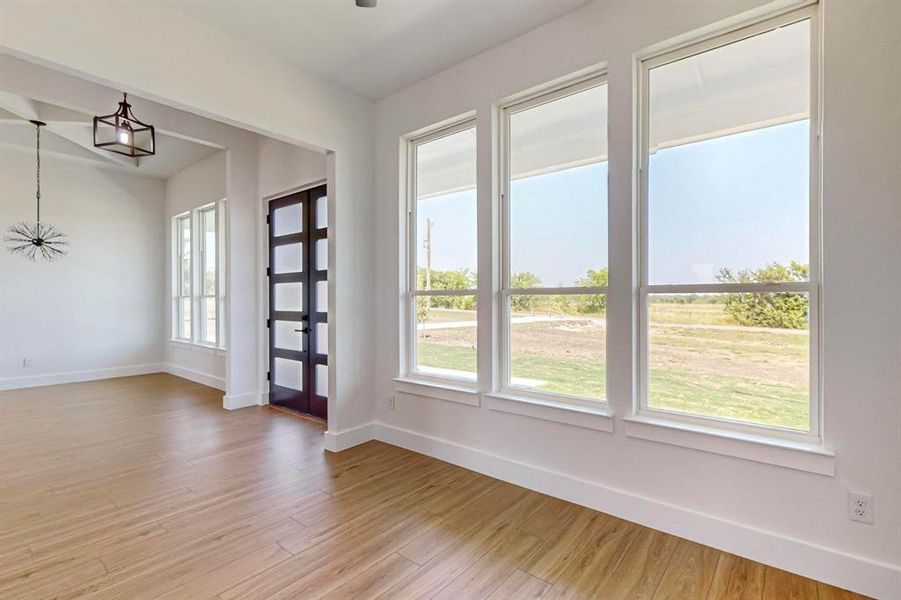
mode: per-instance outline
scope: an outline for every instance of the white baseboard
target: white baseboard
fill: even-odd
[[[373,433],[374,423],[369,423],[347,430],[340,432],[335,432],[327,431],[324,433],[325,439],[325,449],[331,452],[340,452],[350,448],[374,439]]]
[[[224,391],[226,388],[224,378],[216,376],[196,370],[184,367],[167,362],[164,366],[167,373],[198,383]]]
[[[133,365],[100,369],[50,373],[30,376],[10,377],[0,379],[0,390],[8,390],[28,388],[41,386],[74,383],[121,377],[163,372],[164,366],[158,363]]]
[[[252,406],[257,406],[261,404],[259,392],[248,393],[235,395],[223,395],[223,407],[227,410],[234,410]]]
[[[517,461],[445,440],[378,422],[374,422],[336,435],[347,435],[353,446],[362,442],[365,432],[375,439],[439,459],[489,476],[556,497],[759,562],[876,598],[899,598],[901,587],[901,567],[870,560],[804,541],[719,518],[653,499]],[[327,448],[329,436],[326,432]]]

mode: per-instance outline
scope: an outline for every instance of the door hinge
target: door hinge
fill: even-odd
[[[266,215],[266,223],[267,225],[270,224],[270,215]]]
[[[271,379],[271,373],[267,371],[266,377],[267,381],[270,381]]]
[[[271,327],[271,320],[267,318],[266,321],[266,327],[269,328]]]
[[[269,277],[271,276],[271,269],[272,268],[268,267],[266,269],[266,276]]]

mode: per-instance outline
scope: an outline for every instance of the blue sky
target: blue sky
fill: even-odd
[[[651,157],[649,168],[649,275],[651,284],[714,282],[719,268],[756,268],[771,262],[808,261],[808,121],[801,121],[662,150]],[[544,286],[571,285],[588,270],[607,267],[607,162],[513,181],[511,188],[511,264],[513,272],[530,271],[538,275]],[[432,267],[439,270],[467,268],[476,271],[476,222],[475,189],[419,201],[417,216],[421,240],[427,218],[432,219]],[[425,250],[421,242],[418,251],[419,266],[425,266]]]

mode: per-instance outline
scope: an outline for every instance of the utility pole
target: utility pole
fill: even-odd
[[[424,242],[426,253],[426,274],[425,289],[430,290],[431,288],[432,253],[432,237],[431,232],[433,221],[429,218],[427,218]],[[431,296],[426,296],[426,310],[431,307]]]
[[[428,217],[426,221],[426,226],[424,244],[426,251],[426,274],[425,289],[431,289],[432,252],[432,237],[431,232],[433,221]]]

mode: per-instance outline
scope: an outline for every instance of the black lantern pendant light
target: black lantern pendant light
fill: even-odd
[[[154,126],[143,123],[135,117],[127,100],[127,94],[124,93],[118,109],[114,114],[103,116],[95,116],[93,122],[94,146],[106,150],[134,158],[155,155],[155,133]]]
[[[8,251],[32,260],[38,257],[51,261],[66,254],[67,236],[53,226],[46,223],[41,223],[40,208],[41,195],[40,184],[40,129],[45,123],[33,120],[29,121],[36,126],[36,221],[32,223],[27,221],[20,222],[9,228],[5,237]]]

